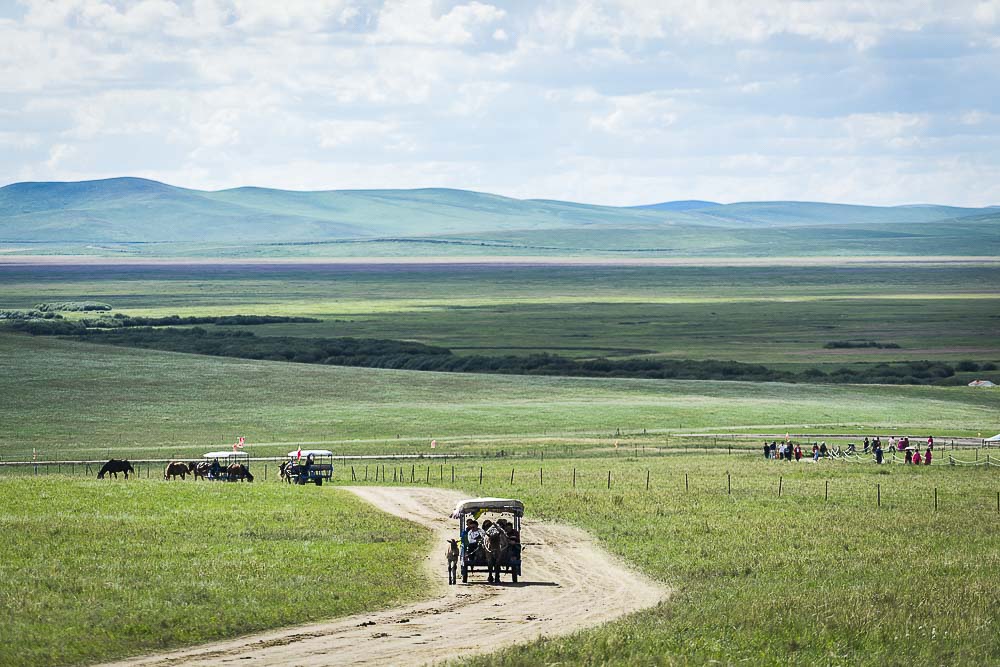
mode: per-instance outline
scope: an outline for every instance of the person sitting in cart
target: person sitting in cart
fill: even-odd
[[[221,466],[218,460],[218,458],[214,458],[210,467],[209,472],[209,477],[216,478],[221,471]]]
[[[466,532],[467,554],[470,558],[474,555],[478,548],[482,537],[482,533],[479,528],[476,520],[470,518],[466,522]]]
[[[508,541],[512,543],[519,543],[519,536],[518,532],[510,522],[505,518],[499,518],[497,523],[505,532],[508,538]]]

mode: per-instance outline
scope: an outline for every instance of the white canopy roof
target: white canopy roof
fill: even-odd
[[[203,455],[203,458],[209,459],[234,457],[249,458],[249,454],[247,452],[239,451],[218,451],[214,452],[209,452]]]
[[[452,514],[452,518],[460,518],[462,515],[480,510],[511,513],[517,516],[523,516],[524,506],[521,501],[514,499],[490,498],[475,498],[462,501],[457,504]]]
[[[333,452],[329,450],[302,450],[301,453],[303,458],[307,457],[311,455],[315,457],[320,456],[333,456]],[[288,457],[294,458],[298,456],[298,450],[288,452]]]
[[[986,441],[991,442],[1000,442],[1000,434],[998,434],[994,436],[986,439]]]

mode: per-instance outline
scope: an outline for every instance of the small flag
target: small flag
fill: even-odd
[[[430,445],[432,449],[433,448],[436,448],[436,439],[434,440],[432,440]]]
[[[240,436],[237,441],[237,442],[232,445],[232,449],[235,451],[244,447],[245,443],[245,437]]]
[[[302,453],[301,446],[299,446],[297,452],[297,459],[301,459],[302,457]]]

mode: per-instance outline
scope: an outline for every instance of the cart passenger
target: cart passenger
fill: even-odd
[[[221,466],[219,462],[218,458],[214,458],[211,464],[209,471],[209,477],[214,478],[218,477],[221,470]]]
[[[466,523],[466,531],[467,553],[470,557],[477,550],[482,538],[482,533],[479,528],[478,522],[473,519],[468,519]]]
[[[518,532],[510,522],[506,518],[502,518],[497,521],[498,526],[502,528],[506,534],[510,543],[519,543],[519,536]]]

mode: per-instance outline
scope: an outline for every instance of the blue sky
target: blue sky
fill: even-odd
[[[927,202],[967,205],[1000,205],[1000,0],[757,1],[733,0],[443,2],[436,0],[188,0],[0,2],[0,184],[26,180],[78,180],[131,174],[202,189],[252,185],[299,189],[458,187],[510,195],[624,205],[693,198],[729,201],[787,199],[883,204]]]

